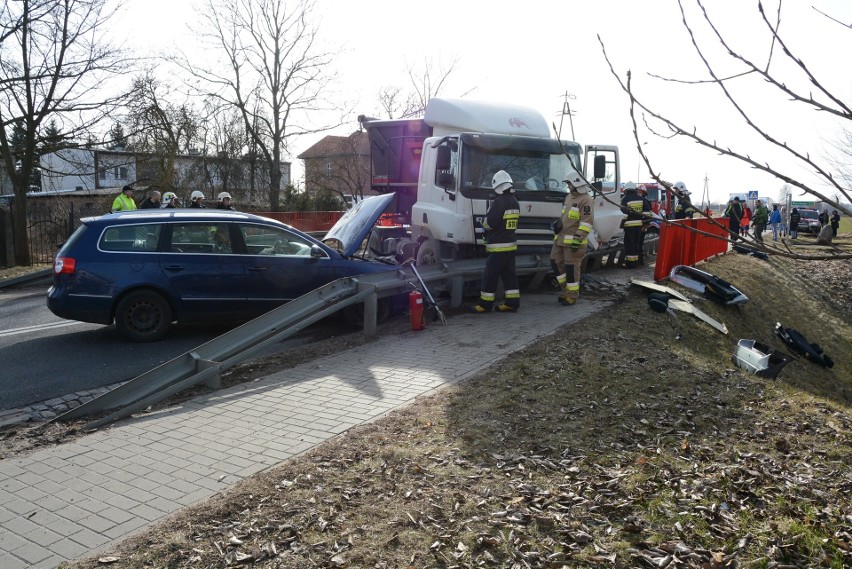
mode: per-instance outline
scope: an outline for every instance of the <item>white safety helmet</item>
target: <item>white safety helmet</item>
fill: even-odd
[[[217,198],[219,202],[221,202],[225,199],[232,199],[230,194],[227,192],[222,192],[218,194]]]
[[[495,193],[499,195],[505,193],[506,191],[513,192],[513,182],[511,177],[505,170],[500,170],[493,175],[492,182],[492,188]]]
[[[162,197],[162,201],[161,208],[167,207],[173,200],[177,200],[177,195],[173,192],[166,192]]]
[[[625,192],[628,191],[633,191],[637,190],[637,186],[634,182],[630,181],[626,183],[625,183],[623,188]]]
[[[570,189],[582,194],[589,193],[590,188],[580,173],[572,167],[567,171],[563,181],[568,185]]]
[[[676,191],[684,195],[690,195],[690,193],[687,189],[685,185],[682,181],[678,181],[673,186]]]
[[[194,201],[200,199],[204,199],[204,193],[198,190],[194,190],[196,191],[191,192],[191,200]]]
[[[641,184],[637,186],[637,190],[640,195],[645,196],[647,195],[647,187],[643,184]]]

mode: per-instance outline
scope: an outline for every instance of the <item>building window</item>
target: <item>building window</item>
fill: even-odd
[[[327,161],[325,167],[325,175],[329,177],[332,175],[332,165],[331,161]]]
[[[126,180],[127,178],[127,174],[128,172],[126,167],[119,167],[118,178],[118,179],[122,180]]]
[[[107,178],[107,172],[106,168],[101,168],[99,172],[99,179],[102,180],[106,180]]]

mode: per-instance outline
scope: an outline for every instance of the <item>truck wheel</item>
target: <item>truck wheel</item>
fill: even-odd
[[[432,239],[426,239],[421,242],[416,254],[416,262],[417,266],[436,264],[439,262],[437,243]]]
[[[161,339],[167,332],[171,324],[172,316],[169,304],[160,294],[152,291],[140,290],[129,294],[120,301],[116,309],[115,320],[117,330],[125,339],[135,342],[152,342]]]

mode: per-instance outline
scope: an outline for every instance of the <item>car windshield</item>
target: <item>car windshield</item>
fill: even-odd
[[[802,219],[808,219],[817,220],[819,215],[817,211],[813,210],[799,210]]]

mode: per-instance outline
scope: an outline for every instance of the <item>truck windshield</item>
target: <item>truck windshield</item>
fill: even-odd
[[[513,179],[515,192],[534,191],[554,191],[562,193],[568,192],[563,180],[571,164],[568,158],[562,152],[556,140],[540,139],[525,140],[520,137],[502,137],[481,135],[471,139],[463,135],[462,157],[461,190],[490,189],[493,175],[500,170],[505,170]],[[580,165],[579,145],[566,142],[564,145],[576,165]]]

